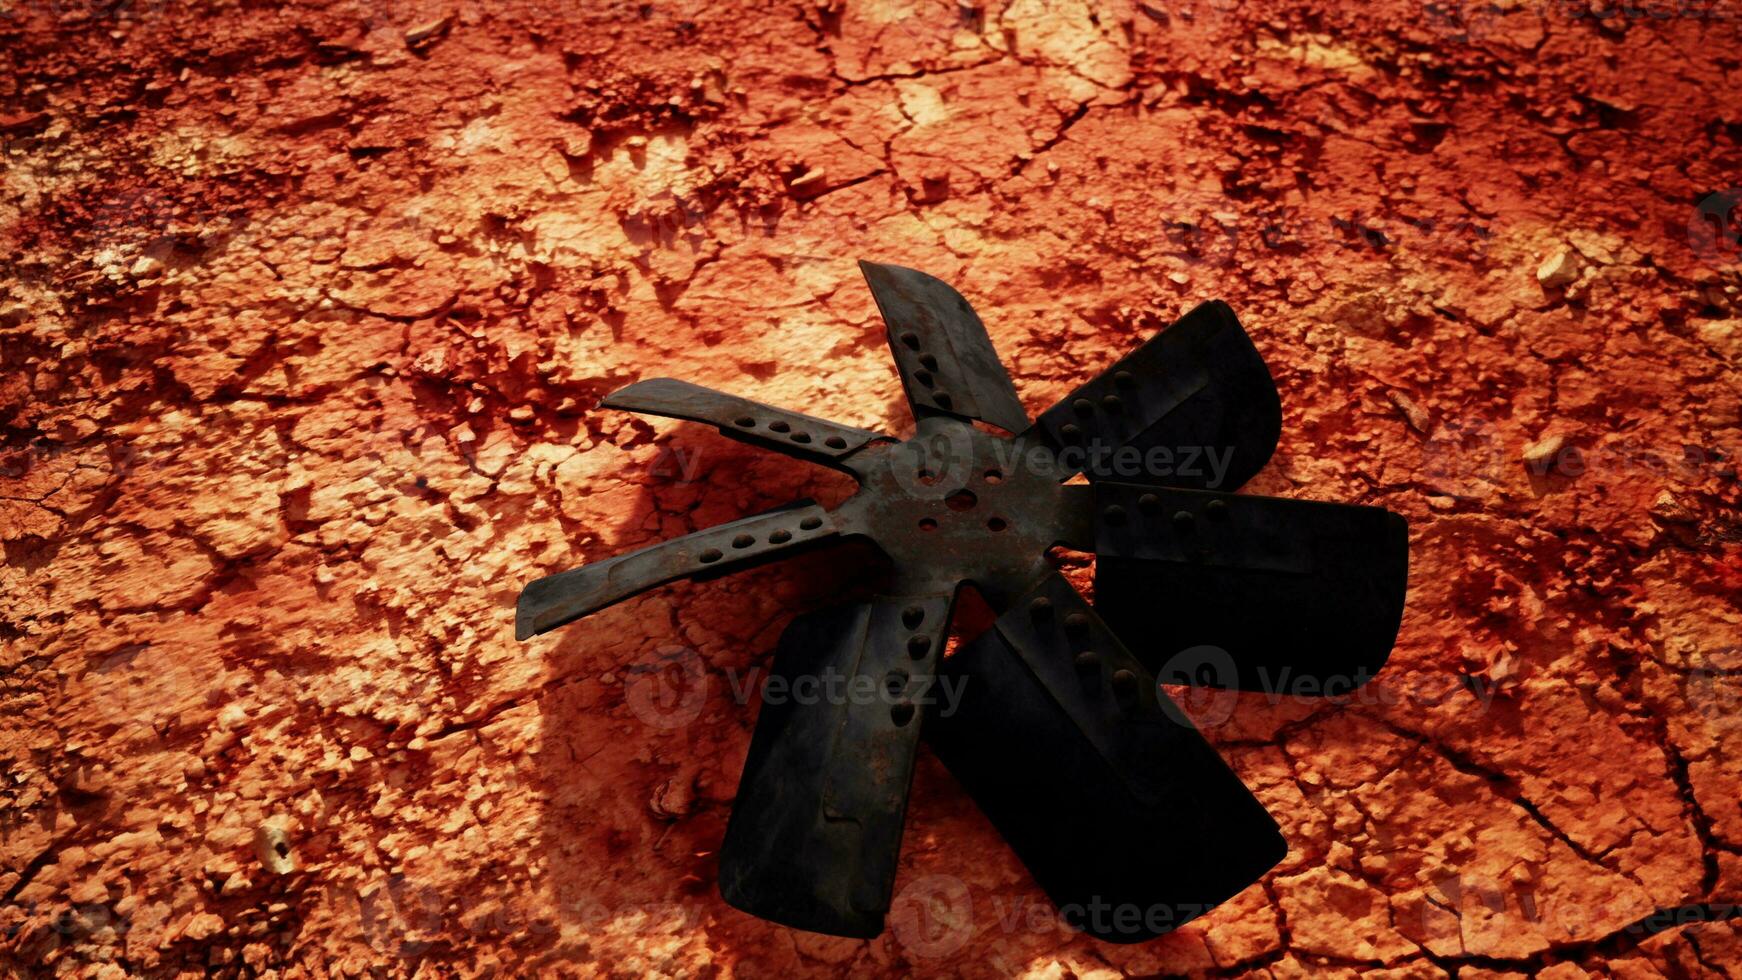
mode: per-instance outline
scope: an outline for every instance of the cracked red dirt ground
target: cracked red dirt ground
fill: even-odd
[[[0,360],[3,712],[0,728],[0,961],[26,975],[523,973],[781,976],[897,971],[1049,977],[1129,974],[1700,977],[1742,971],[1742,938],[1723,910],[1742,896],[1742,532],[1734,457],[1742,448],[1742,274],[1716,197],[1742,181],[1742,12],[1733,5],[1583,3],[994,2],[293,4],[0,0],[0,40],[14,68],[0,79]],[[794,613],[832,603],[844,578],[825,557],[656,592],[527,645],[512,640],[512,601],[530,578],[809,495],[838,500],[838,480],[689,427],[593,409],[602,394],[643,376],[671,375],[858,425],[900,432],[910,425],[856,257],[913,265],[954,283],[981,311],[1031,413],[1201,299],[1230,301],[1274,370],[1286,413],[1282,447],[1252,491],[1390,506],[1413,526],[1410,605],[1391,666],[1357,697],[1309,703],[1196,699],[1209,736],[1278,817],[1293,851],[1259,886],[1158,943],[1110,947],[1067,933],[996,834],[929,755],[918,769],[891,931],[869,943],[797,933],[735,912],[717,897],[715,856],[756,710],[733,693]]]

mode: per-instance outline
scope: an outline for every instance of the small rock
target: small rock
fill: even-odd
[[[162,262],[158,259],[150,256],[142,256],[134,262],[129,271],[132,276],[136,279],[154,278],[161,274],[164,267]]]
[[[296,870],[296,866],[288,835],[282,827],[272,823],[265,823],[258,827],[255,833],[254,842],[256,854],[262,865],[270,873],[283,875]]]
[[[1406,393],[1394,389],[1386,391],[1387,397],[1403,416],[1411,429],[1419,433],[1426,434],[1431,424],[1431,416],[1424,408]]]
[[[693,806],[694,798],[693,775],[686,773],[678,773],[658,787],[649,802],[649,809],[657,817],[668,820],[675,820],[688,815]]]
[[[1538,475],[1546,475],[1554,466],[1566,442],[1565,436],[1558,434],[1550,434],[1542,437],[1537,441],[1525,447],[1522,454],[1523,461]]]
[[[408,48],[415,51],[426,47],[447,34],[453,23],[453,14],[448,14],[434,20],[423,23],[407,30],[404,35],[405,42]]]
[[[947,199],[949,195],[949,173],[941,168],[921,175],[918,191],[914,198],[921,203],[936,203]]]
[[[44,112],[26,112],[17,114],[0,115],[0,133],[21,133],[34,131],[43,128],[49,120],[48,114]]]
[[[435,347],[423,351],[412,361],[411,369],[417,373],[432,377],[440,377],[445,373],[449,365],[449,354],[447,348]]]
[[[220,728],[226,731],[233,731],[246,725],[248,718],[246,707],[238,702],[232,702],[219,711],[216,720]]]
[[[559,150],[566,156],[575,160],[585,159],[592,151],[592,137],[590,132],[585,130],[565,134],[558,144]]]
[[[225,928],[224,920],[212,913],[198,913],[190,920],[183,931],[183,937],[198,942],[208,939],[223,932]]]
[[[1656,518],[1667,523],[1688,524],[1696,524],[1699,520],[1699,513],[1681,501],[1667,489],[1660,492],[1654,500],[1649,512]]]
[[[1578,278],[1580,271],[1580,260],[1577,253],[1571,248],[1563,245],[1556,249],[1538,268],[1536,274],[1540,284],[1546,288],[1562,288],[1572,283]]]
[[[819,167],[807,171],[789,182],[787,186],[795,197],[806,198],[817,195],[824,190],[826,172],[823,168]]]

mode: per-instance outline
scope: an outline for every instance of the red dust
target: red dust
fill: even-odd
[[[1736,921],[1712,921],[1742,897],[1742,618],[1736,453],[1742,452],[1742,281],[1730,202],[1742,168],[1735,82],[1742,18],[1723,3],[1099,0],[556,3],[548,0],[263,5],[13,0],[0,10],[0,149],[0,539],[0,961],[22,974],[482,974],[791,976],[912,972],[974,975],[1734,975],[1742,966]],[[921,757],[890,931],[870,942],[802,934],[747,917],[718,899],[715,857],[755,716],[726,680],[764,662],[784,624],[857,585],[826,555],[656,592],[526,645],[511,638],[517,589],[542,574],[805,497],[839,500],[839,479],[686,426],[594,409],[609,390],[664,374],[886,432],[910,426],[857,257],[919,267],[956,285],[981,312],[1032,413],[1202,299],[1231,302],[1273,369],[1286,413],[1282,448],[1251,491],[1392,507],[1413,527],[1410,607],[1389,668],[1359,697],[1300,703],[1243,694],[1205,730],[1280,821],[1292,854],[1260,884],[1156,944],[1104,946],[1059,928],[1031,879],[934,759]],[[1571,446],[1580,472],[1533,470],[1526,455]]]

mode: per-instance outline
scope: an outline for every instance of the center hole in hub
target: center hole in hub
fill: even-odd
[[[972,509],[977,504],[977,497],[973,492],[966,489],[960,489],[949,494],[944,501],[947,507],[952,511],[961,512]]]

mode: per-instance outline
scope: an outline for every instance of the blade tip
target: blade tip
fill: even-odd
[[[515,640],[524,641],[546,631],[546,627],[542,624],[536,597],[533,593],[545,579],[539,579],[523,588],[517,600],[515,619]]]
[[[670,380],[662,378],[644,378],[619,388],[604,396],[599,402],[599,406],[603,408],[634,410],[636,406],[634,399],[634,393],[641,391],[660,382]]]
[[[858,259],[857,263],[863,277],[870,283],[874,284],[889,279],[892,275],[892,266],[864,259]]]

